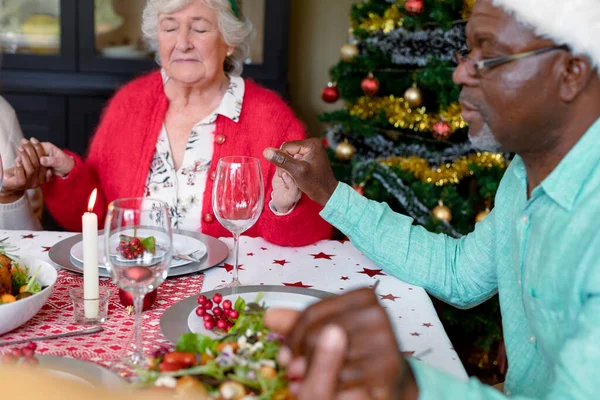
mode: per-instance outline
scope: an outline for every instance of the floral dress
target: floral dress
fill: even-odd
[[[155,151],[145,186],[145,196],[164,201],[168,205],[173,228],[196,231],[200,229],[203,197],[213,152],[214,139],[213,134],[216,127],[217,116],[221,115],[228,118],[237,123],[240,117],[245,89],[244,80],[240,77],[230,77],[229,87],[217,109],[208,116],[194,125],[189,137],[181,167],[176,171],[174,164],[166,127],[164,123],[158,138]],[[163,71],[163,80],[165,84],[169,79]]]

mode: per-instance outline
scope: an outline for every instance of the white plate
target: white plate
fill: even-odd
[[[274,292],[262,292],[264,296],[260,301],[260,305],[264,303],[267,308],[284,308],[302,311],[312,304],[317,302],[322,299],[311,295],[296,293]],[[205,330],[203,318],[196,315],[195,307],[188,316],[188,327],[191,332],[206,335],[215,338],[221,336],[213,331]],[[240,296],[248,303],[253,302],[260,292],[248,292],[246,293],[233,294],[223,296],[223,300],[230,300],[233,306]]]
[[[185,235],[177,234],[173,234],[174,253],[188,255],[193,254],[193,257],[199,260],[206,254],[207,248],[203,242],[195,238]],[[71,247],[70,253],[71,257],[77,261],[83,264],[83,245],[82,241],[80,241]],[[98,235],[98,258],[99,264],[103,267],[105,263],[104,246],[104,235]],[[182,266],[189,264],[192,261],[174,258],[171,263],[171,268]],[[144,232],[141,231],[137,234],[141,237],[145,237],[150,235],[144,235]],[[124,232],[124,234],[128,234],[128,232]]]
[[[72,358],[66,357],[57,357],[40,355],[35,357],[40,361],[39,368],[56,377],[95,387],[112,389],[123,388],[126,382],[116,374],[100,366],[93,363]]]

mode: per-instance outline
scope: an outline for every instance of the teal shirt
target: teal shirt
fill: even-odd
[[[368,200],[341,182],[322,212],[322,217],[348,235],[355,246],[387,272],[406,282],[424,287],[431,294],[458,307],[470,308],[498,293],[502,312],[504,333],[509,367],[505,384],[505,395],[473,379],[463,382],[419,362],[411,362],[420,390],[420,399],[428,400],[459,399],[502,399],[507,395],[519,399],[600,399],[600,197],[600,119],[592,126],[554,170],[527,200],[527,177],[522,158],[516,157],[505,173],[496,196],[494,210],[475,228],[474,232],[460,239],[430,233],[407,217],[393,212],[387,205]]]

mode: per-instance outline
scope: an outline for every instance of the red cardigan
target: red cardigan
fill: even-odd
[[[158,138],[168,107],[168,100],[164,92],[162,78],[158,71],[133,81],[117,92],[109,104],[91,144],[85,161],[73,153],[77,165],[65,179],[56,178],[44,186],[45,201],[51,214],[65,228],[74,231],[81,231],[81,216],[86,211],[88,199],[94,188],[98,188],[98,197],[93,211],[98,215],[100,228],[103,227],[107,205],[115,199],[129,197],[143,197],[145,185]],[[246,80],[242,112],[238,123],[220,115],[217,119],[215,133],[225,135],[224,144],[215,143],[210,172],[216,168],[219,159],[224,156],[243,155],[256,157],[261,160],[265,185],[265,207],[257,223],[243,234],[255,237],[259,236],[272,243],[285,246],[303,246],[331,236],[332,228],[318,214],[322,208],[304,195],[291,214],[277,217],[268,207],[272,189],[271,182],[276,169],[261,156],[265,147],[279,147],[283,142],[304,139],[306,135],[302,125],[293,113],[277,95]],[[201,231],[213,237],[232,236],[214,217],[211,202],[213,181],[209,179],[204,190]]]

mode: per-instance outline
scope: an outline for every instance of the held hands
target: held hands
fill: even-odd
[[[5,170],[4,175],[4,181],[0,201],[5,203],[16,200],[22,196],[25,190],[34,189],[50,181],[53,175],[64,177],[74,168],[75,163],[74,159],[52,144],[50,143],[40,143],[37,139],[33,138],[31,140],[23,139],[21,142],[21,146],[17,148],[18,153],[15,163],[15,167]]]
[[[327,202],[335,190],[338,183],[332,171],[326,151],[319,139],[308,139],[307,140],[288,142],[284,143],[280,149],[268,148],[263,152],[263,156],[272,163],[289,174],[299,189],[308,195],[311,199],[324,206]]]
[[[412,372],[406,361],[400,355],[393,331],[386,312],[380,305],[373,290],[363,289],[324,300],[310,307],[303,313],[290,310],[269,310],[265,316],[265,324],[275,331],[286,335],[285,347],[281,351],[279,358],[280,364],[288,366],[288,374],[293,383],[290,388],[299,400],[310,399],[332,400],[337,399],[371,399],[375,400],[418,399],[418,391]]]
[[[302,193],[290,175],[281,168],[277,168],[275,175],[272,181],[272,198],[273,204],[277,212],[280,213],[285,214],[290,211],[301,198]],[[296,154],[295,158],[300,158],[302,157]]]

